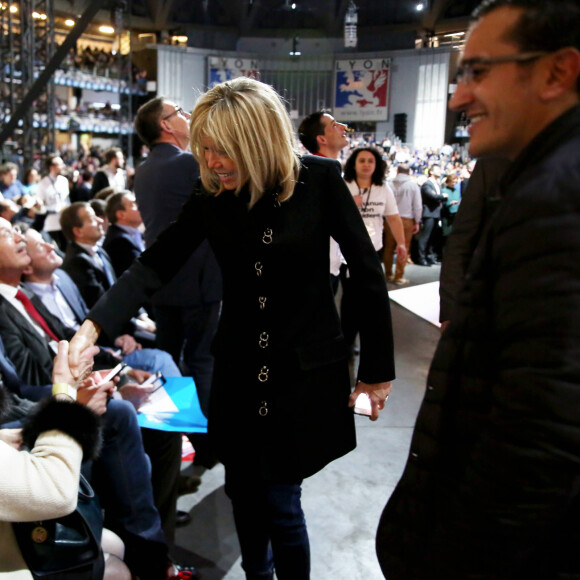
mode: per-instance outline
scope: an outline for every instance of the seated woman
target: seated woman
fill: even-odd
[[[54,389],[52,398],[41,404],[25,425],[23,430],[11,429],[0,430],[0,550],[0,578],[5,576],[15,580],[32,578],[15,539],[12,522],[34,521],[57,518],[68,514],[75,510],[78,496],[80,468],[82,460],[89,460],[97,454],[100,443],[98,411],[105,412],[106,396],[98,403],[102,408],[92,410],[75,401],[76,388],[70,386],[74,383],[67,366],[68,342],[61,341],[55,363],[53,374]],[[122,562],[122,542],[107,532],[104,536],[105,541],[117,555],[107,558],[105,578],[127,579],[131,576]],[[0,387],[0,422],[7,411],[7,394],[4,387]],[[22,443],[29,447],[30,451],[19,450]],[[90,349],[86,354],[92,359],[95,349]]]

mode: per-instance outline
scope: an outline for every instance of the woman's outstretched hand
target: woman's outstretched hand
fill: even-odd
[[[70,385],[74,385],[76,381],[76,377],[71,373],[69,366],[70,344],[66,341],[60,341],[58,345],[58,353],[54,360],[53,375],[53,383],[65,383]],[[98,347],[91,346],[82,350],[79,356],[79,363],[84,369],[88,369],[88,374],[92,368],[93,364],[93,358],[99,351]]]
[[[88,363],[84,354],[87,349],[94,346],[99,336],[100,330],[97,324],[90,320],[85,320],[70,342],[68,357],[68,364],[73,380],[77,381],[82,377],[86,378],[92,368],[92,359],[89,367]]]

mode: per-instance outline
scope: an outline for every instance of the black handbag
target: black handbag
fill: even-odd
[[[81,474],[79,485],[78,502],[76,510],[67,516],[45,521],[13,523],[14,532],[23,557],[34,578],[38,580],[102,580],[104,573],[104,558],[101,546],[101,540],[103,525],[103,518],[98,499],[89,483]]]

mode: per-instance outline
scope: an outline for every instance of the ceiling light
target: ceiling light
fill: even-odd
[[[73,27],[75,25],[75,21],[71,19],[66,19],[64,23],[65,25],[69,27]]]
[[[416,11],[420,12],[424,10],[425,6],[423,3],[418,3],[415,7]]]
[[[296,5],[294,2],[291,6],[291,9],[294,10],[296,9]]]
[[[18,11],[18,7],[15,5],[11,5],[10,8],[10,12],[13,13],[17,13]]]
[[[102,33],[108,34],[112,34],[116,31],[115,30],[113,27],[105,25],[103,25],[99,27],[99,31]]]

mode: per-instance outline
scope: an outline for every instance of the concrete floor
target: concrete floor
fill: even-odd
[[[358,445],[355,451],[329,465],[322,471],[303,483],[303,503],[311,542],[312,580],[379,580],[383,578],[375,556],[374,543],[375,530],[382,510],[404,468],[415,418],[424,393],[426,375],[439,335],[438,328],[391,302],[395,347],[397,380],[393,384],[393,391],[379,420],[374,423],[363,417],[356,416]],[[180,498],[178,507],[192,514],[192,523],[178,530],[174,555],[179,563],[196,565],[205,580],[245,580],[240,564],[239,550],[229,503],[223,489],[224,473],[222,465],[218,465],[202,474],[202,484],[198,492]],[[415,284],[437,281],[440,267],[408,266],[404,275]],[[196,468],[188,467],[184,473],[200,473]],[[389,283],[389,290],[397,288]]]

